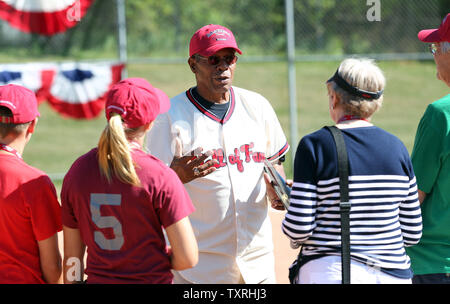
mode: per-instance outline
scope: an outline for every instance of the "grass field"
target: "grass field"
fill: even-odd
[[[428,103],[438,99],[448,93],[448,88],[436,78],[434,61],[423,62],[380,62],[379,65],[386,74],[387,82],[383,107],[373,118],[374,123],[399,137],[411,152],[417,125]],[[50,174],[65,173],[76,158],[96,145],[100,134],[104,127],[105,121],[103,114],[96,119],[87,121],[64,119],[43,103],[39,108],[41,115],[36,132],[23,154],[26,162]],[[323,126],[333,124],[328,114],[326,90],[324,83],[336,70],[339,62],[330,62],[318,63],[297,63],[297,84],[298,130],[300,138],[305,135]],[[236,71],[234,85],[259,92],[271,102],[288,137],[289,137],[289,109],[287,77],[287,65],[283,63],[250,63],[240,62]],[[162,89],[171,97],[194,85],[194,77],[186,64],[157,65],[153,64],[128,65],[128,77],[143,77],[149,80],[153,85]],[[285,167],[288,178],[292,178],[291,161],[289,157]],[[58,190],[61,182],[55,180]]]

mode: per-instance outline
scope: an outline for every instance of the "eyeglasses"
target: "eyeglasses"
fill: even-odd
[[[438,50],[438,45],[435,43],[431,43],[429,46],[429,50],[434,56],[435,54]]]
[[[206,59],[208,63],[209,64],[214,66],[219,65],[222,61],[223,59],[227,65],[231,65],[236,63],[238,59],[239,58],[235,55],[228,55],[221,57],[214,55],[207,57],[202,56],[197,54],[198,55],[194,55],[198,58]]]

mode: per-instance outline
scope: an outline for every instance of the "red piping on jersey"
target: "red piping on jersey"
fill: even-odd
[[[227,113],[223,119],[220,119],[212,113],[210,112],[201,105],[194,97],[191,92],[192,88],[186,91],[186,95],[187,97],[196,108],[202,113],[211,119],[219,123],[223,124],[227,122],[231,117],[234,111],[235,105],[235,97],[233,88],[230,88],[230,106],[227,112]]]
[[[285,153],[289,147],[289,145],[287,141],[286,143],[277,153],[272,156],[267,158],[267,160],[272,161],[274,160]]]

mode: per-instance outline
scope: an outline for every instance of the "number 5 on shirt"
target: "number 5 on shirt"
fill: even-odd
[[[101,205],[107,205],[120,206],[121,202],[121,194],[99,194],[91,193],[90,208],[92,216],[92,221],[96,224],[98,228],[102,229],[107,228],[112,228],[115,236],[113,239],[107,239],[104,234],[100,231],[94,231],[94,239],[97,244],[101,249],[106,250],[120,250],[124,242],[124,238],[122,232],[122,226],[118,219],[114,216],[102,216],[100,211]]]

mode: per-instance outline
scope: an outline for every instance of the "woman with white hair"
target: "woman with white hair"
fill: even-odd
[[[351,59],[343,61],[334,75],[326,83],[328,91],[330,116],[343,135],[348,156],[349,170],[350,233],[351,283],[411,283],[412,273],[409,260],[404,247],[414,245],[420,240],[422,227],[420,208],[415,177],[408,151],[398,138],[371,123],[372,116],[382,105],[385,78],[381,70],[369,59]],[[305,136],[299,143],[295,158],[294,169],[294,179],[289,208],[282,226],[284,233],[293,241],[303,245],[298,259],[291,267],[300,266],[294,283],[341,283],[341,249],[340,196],[338,161],[335,143],[332,135],[326,127],[315,132]]]

